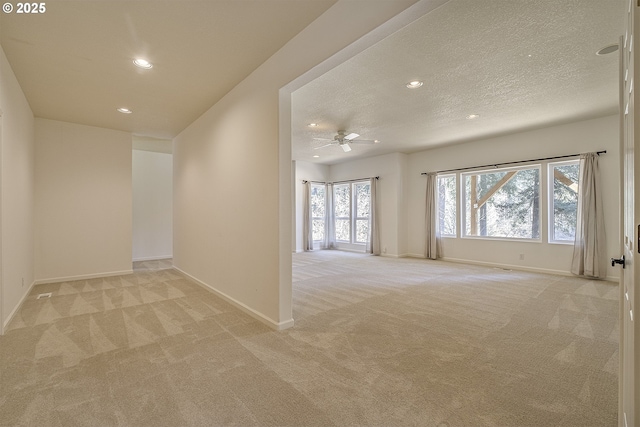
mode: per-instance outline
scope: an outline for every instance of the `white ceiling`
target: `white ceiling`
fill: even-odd
[[[624,2],[606,0],[452,0],[296,91],[292,96],[293,159],[329,164],[393,152],[410,153],[428,148],[618,113],[618,52],[601,57],[594,54],[602,47],[617,43],[623,31]],[[314,150],[325,143],[314,138],[331,138],[339,130],[358,133],[362,139],[377,139],[383,142],[375,145],[352,145],[353,151],[346,153],[336,145]],[[415,79],[425,81],[421,89],[406,89],[406,83]],[[480,114],[476,120],[466,119],[469,114]],[[320,124],[315,128],[307,127],[308,122]]]
[[[103,0],[65,1],[47,0],[45,14],[0,13],[0,42],[35,116],[131,132],[138,135],[160,138],[172,138],[209,108],[288,41],[333,4],[337,0],[233,0],[183,1],[179,0],[127,1]],[[139,55],[154,63],[154,69],[145,71],[135,68],[131,61]],[[133,114],[123,115],[115,110],[120,106],[133,110]]]
[[[292,97],[293,159],[329,164],[392,152],[413,152],[444,145],[616,113],[618,106],[617,69],[618,55],[595,56],[597,49],[617,42],[623,28],[623,2],[608,0],[452,0],[293,93]],[[126,131],[144,137],[171,139],[224,95],[278,49],[333,4],[336,0],[130,0],[126,1],[100,0],[68,1],[47,0],[45,15],[0,14],[0,42],[36,117],[40,117]],[[349,154],[334,146],[313,150],[323,143],[312,138],[331,138],[339,130],[359,133],[363,139],[380,139],[381,145],[355,145]],[[154,69],[145,71],[133,67],[132,58],[142,56],[154,63]],[[421,89],[409,90],[404,85],[415,78],[425,82]],[[135,112],[127,116],[116,112],[117,107],[128,107]],[[477,120],[465,119],[470,114],[481,114]],[[311,122],[320,124],[316,129],[305,126]]]

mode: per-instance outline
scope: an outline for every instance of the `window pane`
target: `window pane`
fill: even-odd
[[[441,235],[450,236],[456,236],[456,175],[439,177],[438,178],[438,192],[439,226]]]
[[[358,243],[366,243],[368,239],[369,224],[369,220],[356,220],[356,232],[355,241]]]
[[[324,240],[325,224],[325,223],[324,219],[314,219],[312,222],[312,230],[313,240],[316,241],[320,241]]]
[[[335,206],[334,211],[336,217],[350,217],[350,185],[335,185],[334,188],[334,202]]]
[[[510,238],[521,238],[536,239],[540,237],[539,214],[540,208],[539,185],[540,175],[539,168],[464,175],[465,193],[465,235]]]
[[[368,218],[370,210],[370,184],[355,184],[356,212],[356,217],[363,218]]]
[[[336,219],[335,224],[335,230],[336,240],[350,242],[350,220]]]
[[[555,166],[551,168],[553,175],[553,229],[552,240],[567,241],[573,241],[575,236],[576,223],[577,219],[577,209],[579,173],[579,162],[571,164],[567,164]]]
[[[312,216],[318,218],[323,218],[325,215],[325,186],[312,186],[311,191],[311,206]]]

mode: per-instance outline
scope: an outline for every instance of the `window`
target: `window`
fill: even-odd
[[[463,217],[464,222],[463,233],[466,237],[476,237],[519,239],[540,239],[540,167],[537,165],[533,167],[503,169],[499,171],[492,171],[474,172],[462,174],[464,188]]]
[[[362,244],[366,244],[368,239],[369,227],[370,197],[370,182],[358,182],[347,184],[334,184],[334,203],[335,229],[336,241],[345,243]]]
[[[370,183],[353,183],[353,192],[355,195],[354,199],[355,203],[354,209],[355,217],[354,219],[355,223],[355,236],[353,236],[354,243],[366,244],[368,239],[369,229],[370,196]]]
[[[457,235],[456,228],[456,175],[444,175],[442,176],[438,176],[438,207],[439,229],[442,236],[451,236],[455,237]]]
[[[325,236],[325,219],[326,195],[325,186],[323,185],[312,184],[311,189],[311,202],[312,224],[312,231],[313,241],[323,241]]]
[[[575,235],[577,216],[578,188],[579,176],[579,160],[553,163],[549,163],[549,242],[554,243],[573,243]]]
[[[350,242],[351,230],[351,198],[350,185],[346,184],[334,185],[334,201],[335,223],[335,232],[337,241],[346,242]]]

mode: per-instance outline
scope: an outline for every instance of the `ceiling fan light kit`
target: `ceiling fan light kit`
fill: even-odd
[[[338,145],[342,148],[344,152],[348,152],[352,150],[350,143],[363,144],[376,144],[380,142],[379,140],[358,140],[359,134],[351,132],[347,134],[347,131],[339,130],[336,135],[332,139],[322,138],[313,138],[314,140],[323,141],[329,141],[328,143],[322,146],[316,147],[313,149],[319,149],[333,145]]]

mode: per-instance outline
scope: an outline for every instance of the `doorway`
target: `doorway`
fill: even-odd
[[[170,264],[173,254],[173,195],[172,191],[173,183],[173,164],[172,141],[133,136],[132,165],[133,218],[132,225],[132,259],[135,268],[145,268],[146,263],[150,264],[161,262]]]

